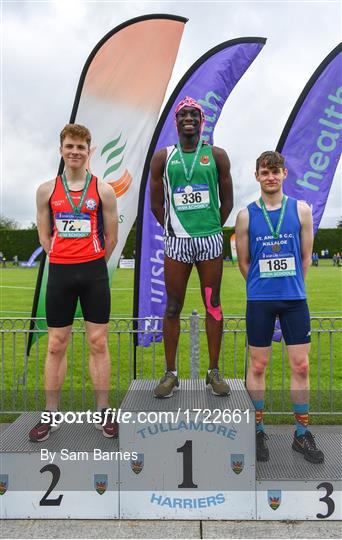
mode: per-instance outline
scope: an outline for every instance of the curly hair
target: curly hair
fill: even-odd
[[[91,134],[89,130],[89,129],[82,125],[78,124],[67,124],[62,130],[60,134],[60,143],[62,147],[63,142],[66,137],[66,136],[70,136],[72,138],[79,138],[84,139],[87,143],[89,148],[90,148],[91,140]]]

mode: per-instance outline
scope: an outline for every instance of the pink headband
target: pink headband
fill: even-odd
[[[204,124],[205,122],[205,118],[203,110],[200,104],[194,99],[188,96],[186,96],[183,100],[179,102],[175,110],[175,117],[181,109],[185,107],[189,107],[194,108],[200,111],[201,117],[201,132],[202,134]]]

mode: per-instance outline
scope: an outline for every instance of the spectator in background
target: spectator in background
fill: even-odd
[[[325,257],[328,258],[329,258],[329,250],[327,249],[325,249]]]
[[[339,252],[336,255],[336,265],[339,267],[341,263],[341,256]]]
[[[13,266],[17,267],[19,266],[18,255],[14,255],[13,258]]]

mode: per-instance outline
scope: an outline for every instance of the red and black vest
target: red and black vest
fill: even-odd
[[[79,213],[75,213],[68,199],[63,185],[61,176],[56,177],[55,187],[50,199],[49,203],[53,219],[53,229],[51,247],[49,253],[49,260],[53,263],[67,264],[84,263],[104,257],[105,252],[104,245],[104,239],[102,209],[102,203],[97,188],[98,178],[92,175],[82,206]],[[75,206],[79,205],[83,191],[69,191]]]

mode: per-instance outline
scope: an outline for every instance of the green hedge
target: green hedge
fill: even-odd
[[[11,260],[17,254],[20,261],[27,261],[33,252],[39,245],[38,233],[36,229],[22,230],[4,230],[0,230],[0,251],[2,251],[7,260]]]
[[[19,259],[23,261],[27,260],[35,249],[39,246],[39,243],[37,230],[0,230],[0,249],[4,254],[7,260],[11,260],[14,255],[18,255]],[[314,250],[320,254],[322,249],[328,249],[330,258],[335,253],[342,252],[342,228],[337,228],[333,229],[319,229],[315,237],[314,244]],[[136,228],[134,225],[128,236],[123,252],[125,258],[131,258],[135,248]],[[227,227],[223,229],[224,241],[224,257],[229,256],[231,259],[230,238],[234,231],[234,227]]]
[[[336,228],[334,229],[320,229],[318,230],[314,240],[314,251],[318,253],[321,257],[321,249],[328,249],[330,259],[334,253],[342,252],[342,228]]]

